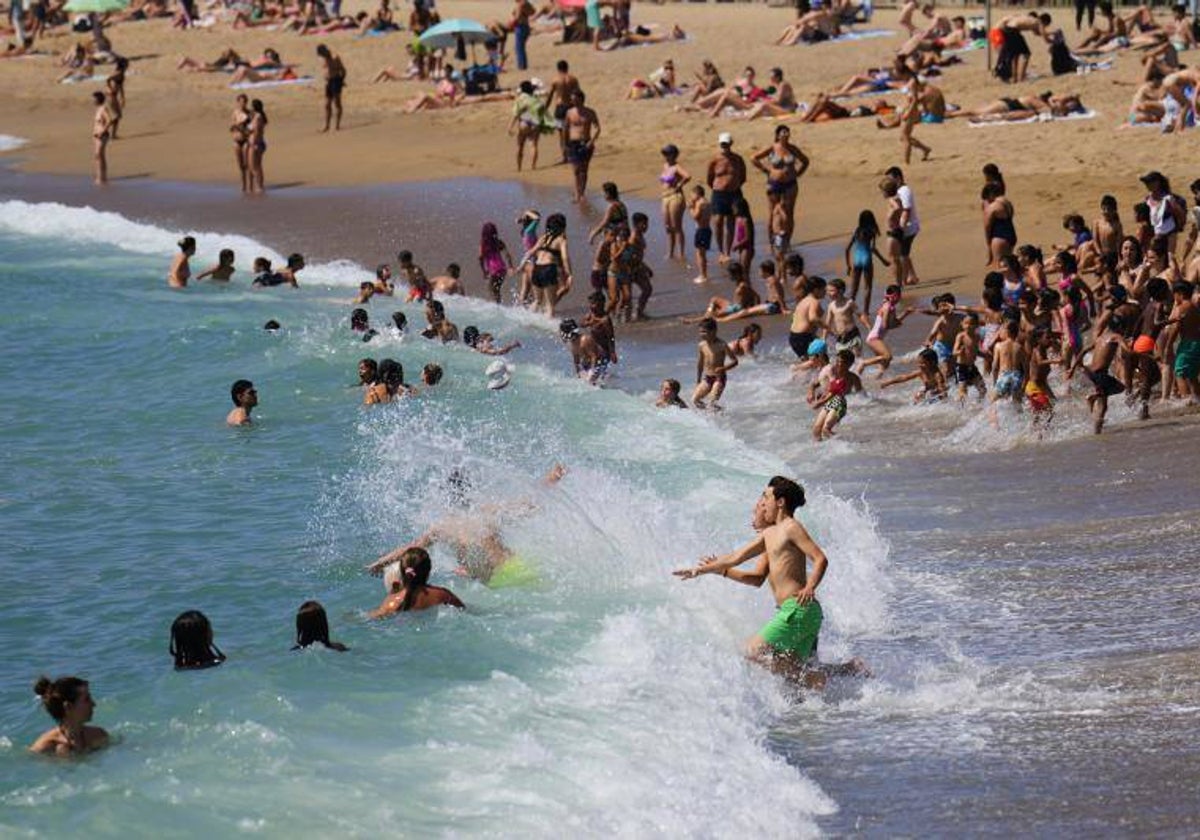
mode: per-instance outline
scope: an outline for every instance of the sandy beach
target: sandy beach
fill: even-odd
[[[234,95],[224,74],[178,72],[175,67],[182,55],[210,61],[229,45],[250,56],[272,45],[305,73],[320,75],[314,47],[323,41],[342,56],[350,71],[343,132],[320,135],[321,99],[319,84],[257,90],[271,117],[266,173],[273,192],[291,186],[340,187],[463,176],[518,180],[536,186],[567,186],[571,174],[556,159],[554,138],[544,138],[539,169],[516,173],[513,141],[505,135],[511,105],[502,101],[414,115],[401,114],[403,104],[430,83],[406,82],[371,84],[369,79],[386,64],[404,68],[407,33],[360,39],[348,32],[315,37],[259,30],[231,30],[227,24],[187,32],[171,29],[169,19],[117,25],[109,31],[118,51],[132,58],[122,139],[110,149],[111,176],[119,183],[155,179],[229,185],[231,199],[238,200],[226,123]],[[985,256],[977,201],[981,164],[995,161],[1005,173],[1021,239],[1046,246],[1066,240],[1060,217],[1071,210],[1092,218],[1100,194],[1112,192],[1125,212],[1142,194],[1136,175],[1158,167],[1182,182],[1188,173],[1174,171],[1189,139],[1146,130],[1119,131],[1141,69],[1138,53],[1122,53],[1111,71],[1061,77],[1043,76],[1019,86],[1004,85],[987,74],[984,51],[973,51],[938,80],[949,102],[969,108],[1005,95],[1078,92],[1098,116],[1089,120],[974,128],[960,120],[918,128],[917,135],[934,148],[932,160],[907,167],[925,226],[914,257],[926,289],[977,292]],[[670,141],[682,148],[681,164],[701,176],[721,130],[733,131],[736,149],[747,155],[768,142],[775,120],[744,121],[676,111],[686,96],[637,102],[624,99],[631,78],[646,76],[669,56],[686,79],[705,57],[713,60],[728,81],[749,63],[762,73],[781,66],[803,101],[861,71],[885,63],[902,42],[901,35],[787,48],[769,45],[793,16],[792,10],[756,4],[694,4],[636,5],[634,21],[663,32],[678,23],[688,40],[598,53],[585,44],[557,45],[553,35],[535,35],[530,42],[530,73],[507,70],[501,81],[509,89],[528,76],[550,81],[558,59],[568,59],[602,120],[603,134],[592,169],[592,188],[611,178],[631,197],[655,200],[660,146]],[[841,244],[862,209],[883,209],[876,185],[883,170],[901,161],[899,136],[867,118],[796,127],[793,137],[813,160],[800,190],[797,241]],[[18,164],[29,171],[83,174],[89,169],[90,84],[56,84],[58,56],[77,36],[59,31],[38,44],[55,55],[2,61],[1,131],[29,139]],[[439,5],[442,16],[494,20],[508,15],[508,3],[465,1]],[[747,191],[761,225],[765,206],[761,176],[753,173]],[[895,11],[880,11],[868,28],[897,30]],[[1046,48],[1035,43],[1031,72],[1048,74]],[[1068,24],[1068,40],[1077,40],[1063,9],[1055,23]]]

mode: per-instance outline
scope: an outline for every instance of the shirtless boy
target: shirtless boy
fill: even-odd
[[[961,330],[955,340],[953,349],[955,378],[958,385],[958,397],[960,402],[964,402],[969,387],[973,386],[977,389],[981,400],[986,394],[986,386],[976,364],[980,351],[980,341],[977,333],[978,325],[978,316],[969,313],[963,318]]]
[[[705,197],[704,186],[696,185],[692,189],[692,196],[688,203],[688,211],[696,225],[693,242],[695,251],[695,257],[699,273],[692,282],[699,284],[709,282],[707,256],[712,244],[711,213],[709,201]]]
[[[918,369],[913,372],[882,380],[880,384],[880,388],[887,388],[891,386],[916,379],[920,379],[923,388],[914,395],[914,404],[938,402],[947,396],[947,387],[946,380],[939,368],[937,354],[931,349],[927,348],[918,353]]]
[[[228,426],[245,426],[252,425],[251,411],[257,404],[257,392],[252,382],[245,380],[238,380],[231,386],[231,397],[235,408],[228,413],[226,420]]]
[[[824,328],[824,313],[821,307],[821,301],[825,294],[827,284],[821,277],[812,277],[807,284],[807,294],[796,302],[789,334],[789,345],[798,358],[803,359],[809,355],[808,350],[809,346],[819,335]]]
[[[994,381],[992,396],[992,403],[1007,398],[1019,406],[1023,392],[1022,388],[1026,359],[1024,348],[1019,340],[1020,327],[1017,321],[1007,321],[1001,329],[999,336],[992,349],[992,364],[991,371]]]
[[[935,308],[924,313],[937,316],[926,341],[926,346],[935,350],[945,377],[948,381],[954,377],[953,360],[953,347],[963,325],[963,315],[955,311],[956,301],[952,294],[947,293],[934,298],[933,303]]]
[[[840,277],[829,281],[830,298],[825,317],[825,323],[827,342],[832,338],[835,352],[847,350],[854,354],[861,352],[863,345],[859,323],[870,329],[870,324],[858,310],[855,301],[846,297],[846,283]]]
[[[711,318],[705,318],[699,324],[700,340],[698,347],[697,372],[697,384],[693,394],[693,403],[695,407],[702,410],[708,407],[705,403],[705,399],[711,396],[712,408],[716,409],[725,388],[727,373],[738,365],[738,359],[729,349],[726,343],[717,337],[717,323]]]
[[[805,503],[804,491],[796,482],[781,476],[772,477],[754,507],[752,525],[759,533],[749,544],[729,554],[708,556],[696,567],[677,570],[673,573],[684,581],[706,574],[716,574],[749,586],[759,587],[765,582],[769,583],[777,606],[776,615],[747,643],[746,654],[750,659],[787,675],[801,677],[811,687],[822,687],[830,673],[866,673],[858,659],[835,669],[818,669],[815,654],[824,613],[814,595],[828,567],[828,558],[793,514]],[[757,558],[753,569],[745,570],[736,567]],[[811,559],[813,566],[812,575],[808,574],[807,563]]]

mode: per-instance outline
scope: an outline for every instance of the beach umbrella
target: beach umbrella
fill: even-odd
[[[438,24],[426,30],[419,38],[421,44],[430,49],[447,49],[457,47],[461,44],[471,44],[482,43],[495,37],[493,33],[482,24],[468,19],[451,19]]]
[[[129,0],[68,0],[64,9],[69,12],[91,14],[101,14],[125,9],[128,5]]]

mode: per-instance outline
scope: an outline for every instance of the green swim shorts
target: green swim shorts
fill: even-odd
[[[539,577],[536,571],[522,558],[518,556],[513,556],[495,570],[487,582],[487,586],[492,589],[531,586],[536,585],[539,581]]]
[[[809,659],[814,653],[820,628],[823,621],[823,613],[820,605],[815,599],[802,607],[794,597],[785,600],[779,607],[775,615],[759,632],[759,636],[779,653],[789,654],[801,660]]]
[[[1174,365],[1175,376],[1185,379],[1192,379],[1200,369],[1200,340],[1187,339],[1180,341],[1176,353]]]

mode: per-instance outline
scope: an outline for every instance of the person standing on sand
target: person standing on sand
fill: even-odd
[[[723,264],[728,261],[734,233],[734,213],[737,201],[742,199],[741,189],[746,180],[746,164],[744,158],[732,151],[733,136],[726,131],[718,136],[719,153],[708,163],[707,184],[711,191],[711,204],[712,224],[715,229],[718,249],[718,259]]]
[[[568,162],[567,147],[566,116],[573,103],[575,93],[582,90],[577,78],[569,72],[569,65],[567,61],[561,60],[556,63],[557,76],[552,84],[545,101],[546,110],[553,108],[552,112],[557,126],[562,164]],[[558,105],[553,104],[557,97]]]
[[[900,285],[914,285],[921,282],[912,264],[911,253],[913,243],[921,228],[912,189],[906,184],[902,170],[897,167],[890,167],[884,175],[895,185],[895,198],[898,202],[900,211],[896,226],[888,229],[888,236],[894,238],[898,247],[894,249],[893,258],[896,283]]]
[[[527,70],[528,62],[526,46],[531,32],[530,21],[536,10],[529,0],[516,0],[508,28],[514,34],[515,51],[518,70]]]
[[[567,131],[566,151],[567,159],[573,169],[575,188],[574,203],[582,203],[585,198],[590,162],[595,150],[595,145],[601,133],[601,124],[595,111],[585,105],[586,95],[580,90],[576,90],[571,101],[571,106],[564,117]]]
[[[105,185],[108,181],[107,147],[111,138],[110,131],[112,120],[112,116],[106,104],[106,97],[103,92],[97,91],[92,94],[96,109],[94,114],[92,131],[93,141],[94,183],[98,185]]]
[[[249,123],[250,119],[249,100],[245,94],[239,94],[236,98],[235,107],[231,114],[229,130],[232,136],[235,148],[235,159],[239,168],[242,192],[246,193],[251,191],[249,159],[247,148],[249,141]]]
[[[339,131],[343,112],[342,99],[342,92],[345,85],[346,69],[339,55],[330,52],[326,45],[322,44],[317,47],[316,51],[323,63],[323,76],[325,81],[324,98],[324,112],[325,120],[322,132],[328,132],[330,128],[331,117],[336,116],[334,120],[334,129]]]
[[[246,147],[247,161],[247,166],[249,173],[249,193],[265,193],[265,178],[263,170],[263,159],[267,146],[265,139],[265,128],[268,121],[262,101],[254,98],[251,102],[250,118],[247,124],[248,134],[248,142]]]

